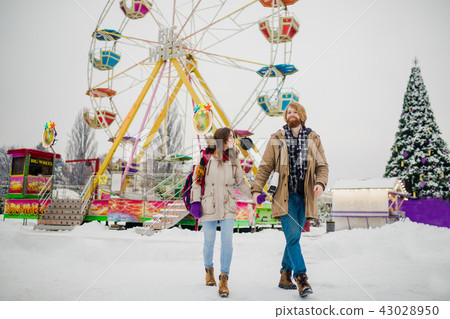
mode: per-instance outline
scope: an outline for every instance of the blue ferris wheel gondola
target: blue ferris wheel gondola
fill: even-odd
[[[270,67],[264,67],[257,71],[257,75],[258,74],[263,77],[266,76],[273,77],[280,76],[284,76],[296,73],[298,70],[294,65],[286,64],[277,64],[279,65],[274,65]],[[270,72],[268,75],[266,73]]]

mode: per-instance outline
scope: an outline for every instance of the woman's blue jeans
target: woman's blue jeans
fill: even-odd
[[[281,217],[282,228],[286,239],[286,245],[282,261],[282,270],[291,270],[295,276],[306,272],[306,267],[300,245],[300,239],[302,231],[306,221],[304,196],[294,193],[289,193],[288,208],[288,214]]]
[[[232,257],[233,248],[232,244],[233,230],[235,221],[236,220],[232,219],[219,220],[221,232],[221,253],[220,257],[221,267],[221,273],[229,274],[231,261]],[[203,251],[204,263],[205,267],[213,267],[213,260],[214,246],[216,234],[217,221],[202,221],[202,226],[204,234],[204,242]]]

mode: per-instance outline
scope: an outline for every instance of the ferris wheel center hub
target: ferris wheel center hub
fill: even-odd
[[[159,30],[158,41],[158,46],[155,48],[150,48],[150,60],[154,62],[163,61],[169,60],[173,58],[178,58],[182,57],[186,55],[186,51],[184,48],[183,42],[177,39],[175,32],[176,26],[173,26],[169,28],[164,28]]]

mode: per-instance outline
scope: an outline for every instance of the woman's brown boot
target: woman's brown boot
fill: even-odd
[[[214,268],[212,267],[207,267],[205,268],[206,272],[206,285],[209,286],[216,286],[216,282],[214,278]]]
[[[229,290],[227,285],[228,279],[229,278],[228,274],[222,273],[221,273],[219,277],[219,293],[221,297],[228,297],[229,294]]]

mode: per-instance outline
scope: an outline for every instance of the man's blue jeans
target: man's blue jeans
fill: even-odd
[[[288,210],[288,214],[281,217],[282,228],[286,239],[286,245],[282,261],[282,270],[291,270],[295,276],[306,272],[306,266],[301,252],[300,241],[301,233],[306,221],[304,196],[294,193],[289,193]]]
[[[233,230],[235,221],[236,220],[232,219],[219,220],[220,225],[221,241],[221,253],[220,257],[221,267],[221,273],[229,274],[231,261],[232,257],[233,248],[232,244]],[[205,267],[213,267],[213,260],[214,246],[216,234],[217,221],[202,221],[202,226],[204,234],[204,244],[203,251],[204,263]]]

